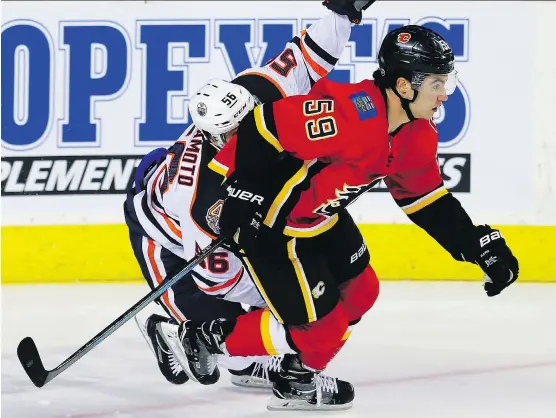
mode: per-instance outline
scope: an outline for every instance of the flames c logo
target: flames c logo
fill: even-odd
[[[411,38],[411,34],[407,33],[400,33],[397,38],[397,41],[401,43],[407,43]]]

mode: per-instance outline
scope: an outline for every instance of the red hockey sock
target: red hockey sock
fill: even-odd
[[[304,364],[309,367],[318,370],[324,369],[328,363],[334,356],[343,344],[342,340],[348,327],[348,321],[347,314],[341,302],[339,302],[333,310],[325,316],[312,323],[300,326],[290,326],[289,329],[291,337],[296,346],[299,350],[301,359]]]
[[[373,306],[379,295],[379,282],[375,272],[369,264],[363,271],[363,272],[354,278],[344,283],[340,286],[341,300],[346,311],[350,322],[359,320]]]
[[[260,327],[261,319],[265,310],[261,309],[238,316],[236,324],[232,332],[226,339],[226,348],[229,354],[233,356],[242,356],[267,355]]]
[[[349,322],[357,321],[374,305],[379,293],[379,281],[372,267],[368,266],[361,274],[340,286],[341,298],[341,305]],[[332,360],[345,344],[351,333],[351,326],[345,330],[340,341],[334,346],[327,349],[315,350],[309,346],[304,350],[300,348],[301,353],[300,357],[304,364],[312,368],[322,370]],[[323,318],[329,321],[341,321],[338,317],[334,316],[330,318],[327,316]],[[309,325],[312,326],[321,320]],[[295,343],[298,344],[297,340],[293,338]],[[334,337],[330,337],[331,343]],[[312,335],[310,337],[314,338],[316,336]]]
[[[283,325],[277,321],[267,308],[247,313],[239,316],[233,330],[227,337],[225,343],[228,353],[233,356],[279,355],[294,352],[288,343],[286,336],[286,331]]]

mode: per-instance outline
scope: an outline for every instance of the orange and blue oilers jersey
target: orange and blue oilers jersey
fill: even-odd
[[[192,259],[218,236],[218,221],[222,205],[227,193],[221,186],[222,177],[208,168],[207,164],[216,152],[210,144],[205,141],[198,130],[193,127],[181,136],[169,149],[165,160],[160,163],[140,191],[129,192],[126,207],[133,212],[132,217],[139,226],[139,231],[135,231],[145,236],[154,248],[162,247],[184,260]],[[198,288],[205,293],[236,302],[240,302],[253,306],[266,306],[251,279],[241,260],[232,252],[224,248],[219,248],[216,252],[196,266],[187,280],[193,279]]]
[[[352,24],[346,16],[339,15],[331,11],[327,11],[321,18],[286,44],[282,51],[259,68],[251,68],[239,73],[233,82],[241,85],[258,98],[261,103],[269,103],[285,97],[302,94],[307,94],[314,84],[333,70],[350,38]]]
[[[304,182],[309,181],[311,185],[301,193],[298,201],[287,215],[287,223],[284,231],[286,235],[298,237],[311,237],[330,229],[338,220],[337,214],[383,178],[393,197],[406,213],[411,214],[447,193],[443,184],[436,157],[438,138],[436,129],[432,121],[421,119],[404,125],[392,134],[388,133],[387,111],[384,96],[371,79],[355,84],[340,84],[323,79],[316,83],[309,95],[292,97],[254,108],[253,122],[256,126],[256,134],[279,152],[288,152],[305,162],[302,168],[287,182],[273,203],[265,221],[271,228],[281,208],[294,193],[294,189]],[[235,148],[238,138],[234,138],[209,164],[229,174],[234,168]]]

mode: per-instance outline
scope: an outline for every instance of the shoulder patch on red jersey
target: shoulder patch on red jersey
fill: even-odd
[[[362,91],[349,96],[349,98],[353,103],[358,113],[360,121],[366,120],[376,116],[377,112],[376,108],[370,96],[366,92]]]

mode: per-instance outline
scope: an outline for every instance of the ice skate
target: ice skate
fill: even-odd
[[[165,323],[159,323],[157,326],[157,333],[164,341],[166,343],[188,377],[191,380],[205,385],[209,385],[215,383],[219,380],[220,374],[218,369],[216,366],[216,358],[208,358],[203,364],[207,363],[207,369],[203,369],[202,368],[203,373],[206,370],[207,374],[202,374],[195,368],[193,364],[189,362],[179,337],[179,329],[177,325]]]
[[[240,371],[229,369],[231,376],[231,383],[240,387],[264,389],[270,389],[273,387],[273,383],[279,378],[279,373],[281,369],[282,356],[273,356],[260,361],[255,361],[248,367]]]
[[[281,366],[282,370],[274,384],[272,397],[267,406],[267,410],[343,410],[351,408],[354,397],[354,387],[348,382],[310,370],[301,363],[297,355],[285,355]]]
[[[215,383],[219,380],[220,374],[217,364],[217,358],[216,354],[222,354],[221,350],[216,350],[210,347],[206,340],[198,336],[195,327],[191,321],[185,321],[178,327],[171,328],[162,326],[160,331],[165,333],[165,341],[170,341],[173,345],[172,350],[177,356],[180,363],[189,377],[193,380],[205,385],[210,385]]]
[[[170,319],[157,314],[152,314],[143,324],[137,316],[135,319],[137,324],[146,341],[155,355],[159,369],[168,382],[178,385],[186,383],[189,379],[183,368],[174,354],[160,335],[158,335],[156,328],[158,323],[165,323],[169,324]]]

